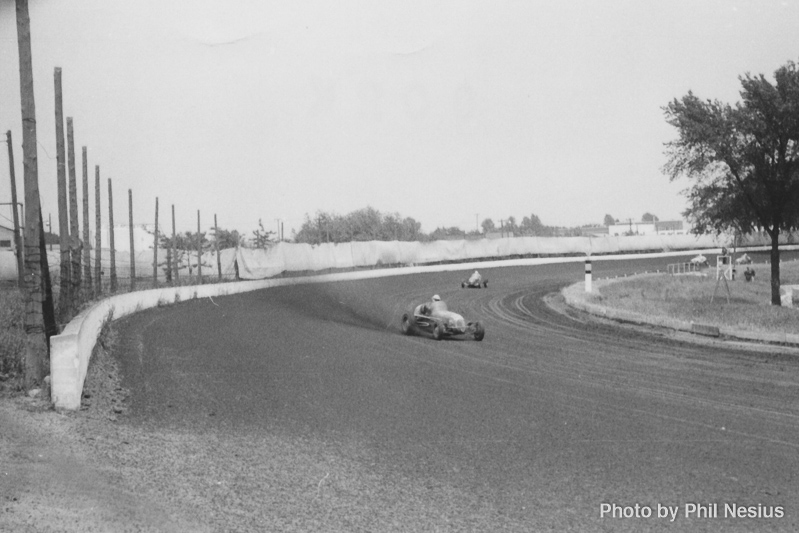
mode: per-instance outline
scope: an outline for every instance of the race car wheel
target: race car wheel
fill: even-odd
[[[402,332],[406,335],[410,335],[412,327],[408,314],[404,314],[402,317],[401,326]]]
[[[474,326],[474,331],[473,335],[475,340],[478,341],[482,341],[484,337],[485,333],[484,328],[479,322],[476,322]]]
[[[483,281],[483,287],[486,288],[487,288],[487,286],[488,280],[484,280],[486,281]]]
[[[433,338],[436,340],[441,340],[442,336],[442,331],[440,325],[436,324],[432,332]]]
[[[461,282],[461,288],[465,288],[466,287],[466,283],[465,282]]]

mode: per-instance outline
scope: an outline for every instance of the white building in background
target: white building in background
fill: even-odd
[[[15,244],[14,233],[13,229],[0,224],[0,250],[8,250],[15,251]]]
[[[146,250],[151,250],[154,242],[154,224],[134,224],[133,229],[133,243],[135,252],[140,252]],[[116,251],[123,252],[130,252],[130,226],[115,224],[113,233],[114,237],[114,247]],[[101,248],[106,249],[110,249],[110,245],[109,232],[107,227],[101,228]]]
[[[608,235],[613,236],[638,235],[681,235],[689,233],[687,224],[681,220],[672,221],[636,222],[629,220],[626,222],[621,222],[608,226]]]

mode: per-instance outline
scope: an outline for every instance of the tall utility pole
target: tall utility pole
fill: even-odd
[[[110,258],[110,289],[112,293],[115,293],[117,289],[117,277],[115,252],[114,229],[113,206],[112,183],[111,178],[108,178],[108,192],[109,214],[109,236]]]
[[[25,383],[29,388],[41,382],[44,377],[48,355],[47,342],[47,334],[48,326],[45,321],[45,279],[42,272],[47,272],[47,257],[41,252],[42,222],[38,178],[37,141],[32,59],[30,21],[27,0],[16,0],[16,17],[18,38],[21,108],[23,139],[22,143],[24,176],[25,212],[24,260],[25,264],[25,320],[24,325],[26,336]]]
[[[174,279],[177,284],[179,277],[179,267],[177,255],[176,240],[175,215],[175,208],[173,203],[171,207],[172,221],[172,233],[171,252],[172,260],[174,264]]]
[[[130,289],[131,291],[135,290],[135,280],[136,276],[135,267],[134,232],[133,227],[133,214],[132,191],[133,190],[129,189],[129,239],[130,261]]]
[[[20,289],[24,288],[24,255],[20,230],[16,184],[13,152],[12,137],[10,130],[6,133],[8,149],[9,167],[12,202],[13,213],[14,235],[15,246],[17,262],[18,278],[18,285]]]
[[[62,72],[60,67],[56,67],[54,71],[56,139],[57,149],[57,178],[60,260],[60,272],[58,316],[60,324],[65,325],[71,319],[71,296],[69,224],[68,214],[66,170],[64,139],[64,126],[62,96]]]
[[[101,196],[100,173],[100,168],[97,164],[95,167],[95,229],[95,270],[94,274],[95,278],[96,294],[98,295],[102,294],[102,275],[101,262],[102,258],[101,239]]]
[[[198,210],[197,215],[197,235],[198,243],[197,241],[198,275],[198,280],[199,284],[202,284],[202,269],[201,271],[202,263],[202,240],[200,220],[200,210]]]
[[[79,300],[81,293],[81,247],[78,212],[75,151],[74,144],[73,121],[72,117],[67,117],[68,174],[69,178],[69,207],[70,229],[70,248],[71,264],[70,268],[73,300],[72,303],[73,307],[72,309],[73,313],[77,313]]]
[[[158,251],[159,229],[158,225],[159,205],[158,197],[156,197],[155,210],[155,229],[154,233],[153,256],[153,286],[157,288],[158,284]]]
[[[218,277],[219,282],[222,280],[221,261],[219,250],[219,232],[217,222],[217,216],[218,215],[214,214],[214,225],[215,237],[214,239],[215,243],[215,247],[217,259]]]
[[[87,152],[87,147],[82,146],[82,185],[83,197],[82,201],[83,213],[83,258],[84,270],[83,275],[86,288],[87,296],[91,297],[93,292],[92,287],[92,278],[90,248],[91,250],[90,237],[89,206],[88,171]]]

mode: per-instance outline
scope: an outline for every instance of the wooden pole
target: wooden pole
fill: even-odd
[[[217,222],[217,216],[218,215],[214,214],[214,222],[215,240],[214,238],[215,244],[215,249],[217,258],[218,280],[220,281],[222,280],[221,261],[219,249],[219,232]]]
[[[173,203],[171,207],[172,215],[172,240],[171,247],[172,253],[172,258],[174,261],[174,279],[177,284],[179,277],[179,266],[177,254],[176,243],[175,213],[175,207]]]
[[[108,180],[109,226],[109,237],[110,259],[110,289],[113,294],[117,289],[117,277],[115,255],[114,229],[113,206],[112,183],[111,177]]]
[[[198,283],[201,284],[203,283],[202,278],[202,241],[200,219],[200,210],[198,210],[197,215],[197,252],[198,264],[197,268],[198,276]]]
[[[22,148],[23,152],[25,210],[24,242],[25,282],[25,316],[24,327],[26,334],[25,384],[29,388],[43,380],[48,354],[45,315],[45,292],[43,282],[43,272],[47,272],[47,255],[43,254],[40,246],[43,231],[39,190],[36,121],[31,44],[30,20],[27,0],[16,0],[16,17],[18,40],[22,128],[23,132]]]
[[[86,288],[87,296],[91,296],[93,292],[90,249],[91,249],[90,238],[89,206],[88,172],[87,153],[87,147],[82,146],[82,182],[83,200],[82,204],[83,210],[83,256],[84,270],[83,275]]]
[[[94,271],[95,279],[96,294],[99,295],[103,293],[102,282],[102,268],[101,217],[100,168],[97,164],[95,167],[95,273]]]
[[[159,233],[158,224],[159,204],[158,197],[156,197],[155,206],[155,229],[154,233],[153,256],[153,286],[156,287],[158,286],[158,243]]]
[[[57,156],[57,176],[60,264],[59,300],[58,311],[59,322],[63,325],[67,324],[71,317],[71,298],[70,251],[69,220],[67,198],[67,188],[64,139],[64,126],[62,96],[62,68],[56,67],[54,72],[55,92],[55,112]]]
[[[73,314],[77,314],[81,292],[81,247],[78,212],[75,154],[74,143],[73,121],[72,117],[67,117],[67,131],[69,191],[70,246],[70,250],[71,264],[70,268],[72,289],[71,288],[72,300],[72,310]]]
[[[9,167],[12,200],[14,233],[14,237],[18,275],[18,285],[21,290],[25,287],[24,277],[25,272],[24,265],[24,254],[20,230],[16,184],[13,152],[12,137],[11,130],[6,133],[8,149]]]
[[[134,232],[133,225],[133,211],[132,190],[129,189],[129,239],[130,261],[130,290],[135,291],[135,280],[136,276],[135,267]]]

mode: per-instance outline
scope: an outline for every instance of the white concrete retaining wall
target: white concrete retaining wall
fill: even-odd
[[[304,277],[260,280],[155,289],[116,295],[100,301],[74,318],[60,335],[53,336],[50,341],[51,377],[51,396],[56,408],[75,410],[79,408],[83,386],[91,355],[104,322],[110,314],[117,319],[142,310],[192,299],[226,295],[288,285],[364,279],[431,272],[454,271],[516,266],[527,266],[558,263],[583,263],[586,257],[552,257],[478,262],[356,271]],[[634,258],[655,258],[718,252],[714,249],[685,252],[668,252],[644,254],[634,254]],[[630,259],[630,255],[610,255],[594,258],[594,262]],[[575,269],[575,277],[579,277],[584,269]]]

